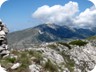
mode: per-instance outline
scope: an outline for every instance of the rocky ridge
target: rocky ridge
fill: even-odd
[[[6,68],[8,72],[23,72],[21,71],[26,72],[88,72],[94,69],[94,68],[96,64],[96,47],[91,44],[93,43],[88,42],[87,44],[83,46],[73,45],[69,43],[59,42],[53,42],[49,43],[44,43],[38,46],[36,46],[24,49],[18,50],[11,49],[13,50],[11,50],[11,54],[7,57],[0,61],[2,62],[6,62],[6,66],[2,63],[1,65],[5,68]]]

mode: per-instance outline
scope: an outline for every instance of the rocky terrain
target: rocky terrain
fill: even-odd
[[[94,68],[96,64],[96,47],[92,45],[93,44],[88,41],[82,40],[74,40],[76,41],[66,42],[68,43],[62,42],[56,42],[44,43],[40,45],[24,49],[12,49],[10,50],[10,54],[9,56],[2,59],[1,62],[1,66],[5,68],[7,72],[89,72],[94,69]]]
[[[21,31],[10,33],[7,37],[8,37],[9,47],[10,53],[7,48],[7,47],[6,30],[8,33],[8,30],[7,29],[3,29],[5,30],[3,33],[1,32],[4,36],[3,35],[4,39],[3,40],[4,42],[1,41],[1,43],[0,50],[1,48],[0,55],[1,55],[0,60],[0,72],[95,72],[96,66],[96,36],[94,36],[92,35],[95,35],[95,31],[91,29],[92,30],[86,29],[75,29],[65,26],[64,27],[62,26],[54,25],[56,24],[50,25],[49,24],[47,25],[44,24],[33,28],[32,28]],[[90,38],[85,39],[83,39],[87,37]],[[2,55],[2,51],[4,55],[3,57]],[[89,37],[90,36],[92,36],[94,37],[90,37]],[[1,31],[3,31],[2,29]],[[8,56],[5,56],[6,55]]]

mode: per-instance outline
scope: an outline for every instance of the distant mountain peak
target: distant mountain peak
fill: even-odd
[[[96,29],[93,30],[80,28],[81,29],[72,28],[68,26],[64,25],[62,26],[55,24],[41,24],[35,27],[31,28],[30,28],[20,31],[14,32],[9,34],[8,37],[9,44],[13,44],[14,46],[14,44],[19,45],[17,44],[22,45],[23,45],[23,43],[27,42],[31,44],[34,44],[32,43],[36,44],[44,42],[49,42],[58,41],[66,39],[75,39],[73,38],[78,39],[86,38],[90,36],[96,35]]]

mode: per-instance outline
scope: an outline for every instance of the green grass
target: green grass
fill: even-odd
[[[42,53],[37,51],[33,51],[32,50],[28,51],[29,54],[30,55],[36,58],[34,61],[39,64],[41,63],[39,62],[43,60],[43,58]]]
[[[48,59],[48,61],[46,62],[44,66],[45,70],[48,70],[50,72],[58,72],[58,67],[54,64]]]
[[[7,57],[6,60],[11,63],[15,63],[16,62],[16,58],[13,58]]]
[[[27,68],[31,63],[30,57],[29,56],[27,52],[25,51],[26,52],[21,52],[19,58],[18,57],[18,62],[20,62],[22,67],[23,68]]]
[[[11,58],[9,55],[8,57],[0,59],[0,63],[3,67],[8,68],[12,66],[12,63],[13,65],[16,61],[16,58]]]
[[[10,52],[12,53],[10,54],[15,54],[13,55],[17,56],[17,58],[13,57],[11,59],[11,56],[9,56],[5,58],[0,59],[0,64],[5,68],[9,70],[9,72],[29,72],[28,70],[30,69],[28,68],[31,63],[32,65],[32,61],[33,61],[38,64],[40,64],[40,60],[41,62],[43,60],[42,53],[37,51],[35,51],[29,50],[31,51],[26,50],[22,51],[14,50]],[[15,70],[12,70],[10,71],[10,66],[11,68],[13,64],[18,62],[22,65],[20,67]],[[36,59],[35,60],[31,60],[31,57],[35,57]]]

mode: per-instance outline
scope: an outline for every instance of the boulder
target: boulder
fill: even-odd
[[[21,65],[20,63],[16,63],[10,68],[14,70],[15,69],[19,68]]]

